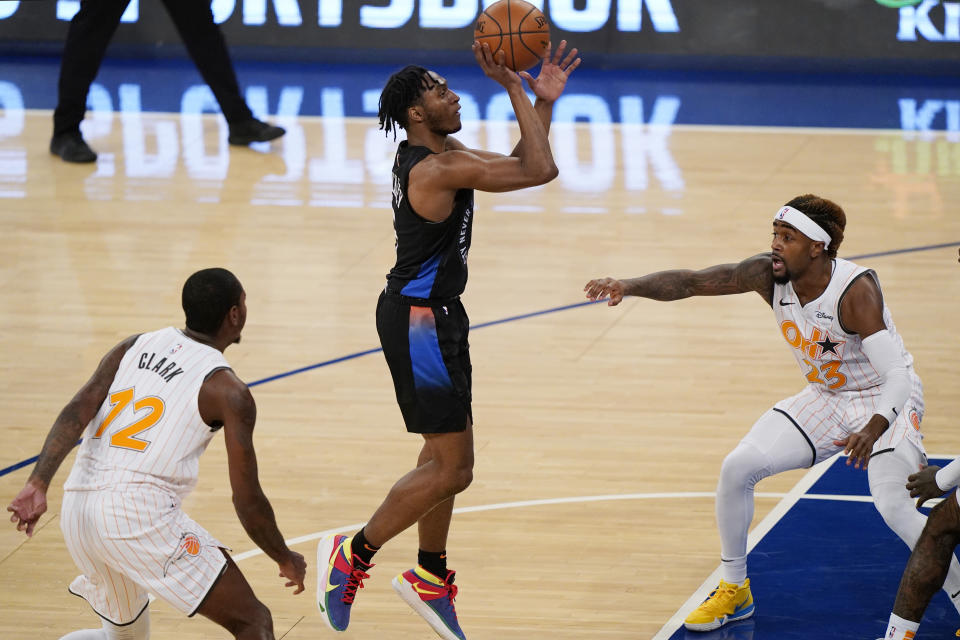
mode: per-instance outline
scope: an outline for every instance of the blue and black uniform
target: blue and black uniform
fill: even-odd
[[[474,200],[472,188],[456,191],[451,214],[442,222],[430,222],[415,212],[408,199],[409,173],[416,164],[433,152],[426,147],[410,145],[405,140],[399,145],[393,169],[393,205],[397,260],[387,277],[386,286],[378,301],[376,317],[378,334],[394,383],[397,399],[408,431],[418,433],[462,432],[471,418],[471,368],[468,342],[469,320],[459,298],[467,282],[467,257],[470,246]]]

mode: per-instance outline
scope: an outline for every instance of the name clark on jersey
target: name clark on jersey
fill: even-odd
[[[183,373],[183,368],[178,368],[174,361],[167,362],[167,358],[163,357],[153,365],[156,353],[147,353],[145,352],[140,355],[138,363],[138,368],[151,370],[161,376],[167,383],[176,376]]]

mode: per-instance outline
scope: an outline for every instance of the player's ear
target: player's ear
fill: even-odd
[[[810,248],[810,257],[815,258],[819,257],[823,253],[824,253],[826,248],[824,242],[812,242]]]
[[[234,326],[238,326],[241,322],[242,312],[239,305],[233,305],[228,312],[228,317],[230,324]]]

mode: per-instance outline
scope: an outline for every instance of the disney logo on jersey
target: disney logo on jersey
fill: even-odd
[[[799,350],[812,359],[822,359],[828,354],[833,358],[842,359],[843,346],[845,341],[832,341],[827,332],[823,331],[818,327],[814,327],[809,337],[804,336],[795,322],[786,319],[781,325],[781,331],[783,336],[792,347]],[[824,313],[822,317],[831,318]]]

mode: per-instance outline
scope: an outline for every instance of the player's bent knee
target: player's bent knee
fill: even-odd
[[[883,520],[890,529],[912,549],[917,543],[926,521],[922,514],[916,508],[907,493],[892,485],[880,485],[873,487],[873,503]]]
[[[272,615],[268,607],[261,602],[257,601],[251,612],[251,625],[259,629],[270,631],[272,634]]]
[[[466,467],[461,467],[448,474],[447,484],[448,490],[451,495],[459,493],[469,487],[473,480],[473,472],[472,468]]]
[[[753,489],[757,482],[768,475],[765,471],[765,458],[751,446],[742,443],[726,456],[722,464],[718,490],[734,490]]]

